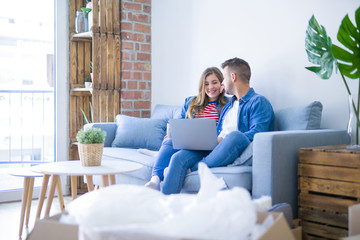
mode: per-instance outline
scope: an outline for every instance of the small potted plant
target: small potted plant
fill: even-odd
[[[106,133],[99,128],[91,128],[87,129],[81,128],[83,129],[79,130],[76,137],[78,142],[78,146],[79,156],[82,166],[100,166]]]
[[[90,76],[87,76],[84,80],[85,89],[86,88],[91,88],[92,86],[92,80]]]

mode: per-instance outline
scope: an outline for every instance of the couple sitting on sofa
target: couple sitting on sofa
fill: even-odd
[[[160,190],[160,182],[163,181],[162,192],[166,194],[178,193],[180,192],[188,169],[190,168],[195,171],[199,162],[203,162],[209,167],[225,166],[232,163],[245,149],[253,139],[255,133],[273,130],[274,113],[271,105],[266,98],[258,94],[251,88],[249,84],[251,73],[249,64],[244,60],[237,58],[226,60],[222,65],[224,76],[218,68],[214,67],[205,69],[200,79],[198,96],[187,98],[181,112],[181,118],[211,118],[216,119],[219,144],[211,151],[177,150],[173,149],[171,138],[167,137],[163,141],[157,158],[154,165],[151,179],[145,186]],[[234,95],[229,101],[224,95],[224,89],[228,95]],[[167,172],[164,177],[164,169],[168,167]]]

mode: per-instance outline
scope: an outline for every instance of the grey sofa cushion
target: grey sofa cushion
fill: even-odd
[[[116,174],[115,177],[116,184],[125,184],[144,185],[151,177],[152,169],[155,158],[148,156],[138,152],[138,149],[122,148],[104,147],[103,152],[103,160],[110,160],[127,161],[139,163],[143,165],[141,169],[134,171],[120,174]],[[99,175],[94,175],[93,180],[94,184],[101,186],[102,184],[102,177]]]
[[[144,154],[140,153],[137,149],[125,148],[104,147],[103,152],[103,157],[107,159],[111,158],[112,159],[124,160],[129,161],[136,162],[148,167],[152,168],[155,160],[155,158]]]
[[[321,103],[317,101],[316,101],[304,106],[288,108],[280,110],[275,113],[275,130],[279,131],[286,130],[308,130],[319,129],[320,127],[322,111],[323,108]]]
[[[116,160],[123,161],[127,161],[139,163],[144,166],[142,168],[136,171],[120,174],[121,175],[130,176],[140,180],[142,180],[142,185],[144,183],[143,182],[147,182],[151,177],[152,169],[155,159],[155,158],[145,155],[137,151],[137,149],[123,148],[104,147],[103,152],[103,159]]]
[[[166,133],[166,127],[167,121],[164,119],[159,119],[141,118],[131,117],[124,115],[116,115],[116,120],[117,128],[115,138],[112,144],[112,147],[127,148],[144,148],[152,150],[159,150],[163,139]]]
[[[165,105],[157,104],[154,109],[151,115],[151,118],[154,119],[165,119],[167,120],[175,118],[180,118],[181,114],[181,110],[182,108],[181,106],[177,106]]]
[[[211,172],[218,178],[223,178],[225,182],[229,188],[238,187],[242,187],[248,189],[250,192],[252,188],[252,166],[235,166],[233,167],[220,167],[210,168]],[[181,191],[190,193],[199,191],[200,186],[200,179],[197,170],[186,175],[183,186]]]

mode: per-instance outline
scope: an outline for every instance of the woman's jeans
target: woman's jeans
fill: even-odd
[[[155,162],[153,167],[152,176],[157,175],[162,181],[164,178],[164,169],[169,166],[170,160],[173,154],[180,150],[177,150],[173,149],[172,139],[168,137],[163,140],[163,141],[157,158]]]
[[[194,171],[197,170],[198,164],[199,162],[203,162],[210,168],[214,167],[225,166],[232,163],[243,152],[250,142],[246,136],[242,132],[238,131],[233,131],[226,136],[211,152],[209,151],[179,150],[181,151],[173,150],[172,157],[170,158],[169,169],[164,180],[162,191],[166,194],[178,193],[180,192],[188,169],[190,168]],[[160,152],[159,157],[160,159]]]

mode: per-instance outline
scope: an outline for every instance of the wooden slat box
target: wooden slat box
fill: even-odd
[[[348,236],[348,207],[360,202],[360,149],[349,149],[344,145],[339,146],[331,146],[308,148],[303,148],[299,150],[299,160],[298,169],[300,194],[299,195],[299,216],[301,225],[306,239],[337,239]]]

